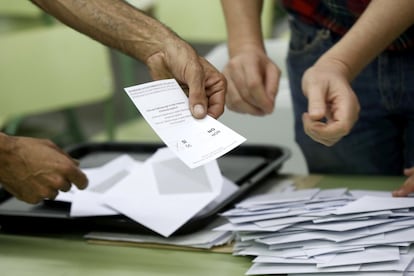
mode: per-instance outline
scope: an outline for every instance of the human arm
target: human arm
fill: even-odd
[[[71,187],[72,183],[80,189],[84,189],[87,185],[88,181],[86,175],[78,168],[78,163],[62,150],[49,140],[25,137],[9,136],[0,132],[0,182],[3,187],[18,199],[31,203],[37,203],[44,199],[54,199],[57,195],[59,190],[64,191],[68,191]]]
[[[360,73],[362,69],[384,50],[394,40],[410,26],[414,23],[414,5],[412,0],[391,1],[383,0],[373,0],[352,28],[343,36],[341,40],[323,55],[319,59],[316,63],[305,72],[302,81],[303,92],[308,99],[308,112],[303,115],[303,121],[305,132],[313,139],[327,146],[331,146],[337,142],[344,136],[348,134],[357,120],[360,107],[356,96],[350,85],[351,81]],[[325,118],[327,122],[320,122]]]
[[[228,90],[226,96],[226,104],[229,109],[237,112],[255,115],[261,115],[270,114],[273,110],[281,72],[277,65],[272,62],[266,53],[263,40],[260,17],[263,3],[259,0],[252,1],[236,0],[221,0],[221,2],[226,23],[228,38],[229,62],[225,67],[223,72],[227,78],[228,86]]]
[[[208,114],[216,118],[223,114],[226,88],[226,81],[223,75],[219,72],[206,60],[198,55],[192,47],[160,22],[121,0],[31,0],[38,6],[67,25],[88,36],[112,48],[118,49],[126,54],[143,62],[149,67],[151,75],[154,79],[175,78],[180,84],[189,88],[189,99],[191,112],[197,118],[201,118]]]

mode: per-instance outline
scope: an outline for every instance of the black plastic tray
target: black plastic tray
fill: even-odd
[[[53,201],[47,201],[34,205],[28,204],[10,196],[4,189],[0,193],[0,225],[2,231],[13,232],[65,232],[110,231],[136,233],[153,233],[152,231],[136,222],[122,215],[107,216],[79,217],[74,218],[69,216],[70,208],[70,203]],[[188,233],[198,230],[216,218],[217,214],[230,207],[245,196],[248,191],[258,186],[268,175],[277,173],[283,164],[290,156],[290,151],[286,148],[277,146],[257,145],[241,145],[217,160],[222,174],[237,184],[239,188],[236,192],[220,202],[208,206],[176,231],[174,235]],[[68,153],[74,158],[80,160],[80,166],[84,168],[100,166],[120,155],[126,153],[137,159],[142,161],[151,155],[159,148],[164,146],[163,144],[103,142],[105,143],[84,143],[68,149]]]

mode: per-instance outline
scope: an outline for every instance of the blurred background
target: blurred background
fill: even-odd
[[[62,25],[57,21],[40,10],[28,0],[0,0],[0,58],[1,62],[0,83],[0,125],[2,131],[13,135],[28,136],[52,139],[63,148],[87,141],[124,141],[147,142],[160,141],[156,134],[151,130],[122,90],[125,87],[151,81],[147,68],[143,63],[132,59],[115,50],[106,47]],[[293,154],[280,171],[284,173],[307,174],[307,170],[302,154],[294,141],[293,126],[293,112],[290,100],[285,63],[289,34],[286,15],[277,0],[264,0],[264,7],[262,15],[262,25],[268,53],[281,69],[283,74],[276,102],[276,108],[273,114],[263,117],[256,117],[237,113],[227,110],[219,120],[247,138],[247,143],[283,146],[289,148]],[[224,19],[219,0],[128,0],[131,4],[163,22],[194,47],[199,54],[206,57],[211,63],[221,70],[227,61],[226,34]]]

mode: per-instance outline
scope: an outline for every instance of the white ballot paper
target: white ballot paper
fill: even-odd
[[[245,138],[208,115],[202,119],[195,119],[191,114],[187,97],[175,79],[165,79],[125,88],[125,91],[145,119],[161,139],[188,167],[193,168],[203,165],[223,155],[236,147],[245,141]]]
[[[112,188],[105,193],[103,202],[112,208],[147,227],[160,234],[165,237],[169,236],[206,206],[220,195],[224,181],[216,160],[198,168],[191,169],[175,156],[169,148],[161,148],[153,155],[141,164],[137,164],[130,171],[129,175],[125,177]]]

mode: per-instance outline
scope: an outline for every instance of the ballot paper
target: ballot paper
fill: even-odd
[[[414,202],[412,198],[393,198],[390,192],[376,192],[359,190],[335,189],[322,190],[310,189],[298,191],[290,190],[275,193],[266,193],[247,198],[221,215],[226,218],[228,222],[214,229],[222,231],[232,231],[237,236],[233,254],[240,256],[255,256],[252,266],[245,274],[249,275],[281,274],[298,275],[345,275],[349,276],[368,275],[411,275],[414,271],[414,209]]]
[[[202,119],[195,119],[190,112],[188,99],[176,80],[172,79],[165,79],[125,88],[124,90],[145,119],[161,139],[185,164],[191,168],[195,168],[218,158],[243,143],[246,139],[234,131],[208,115]]]

